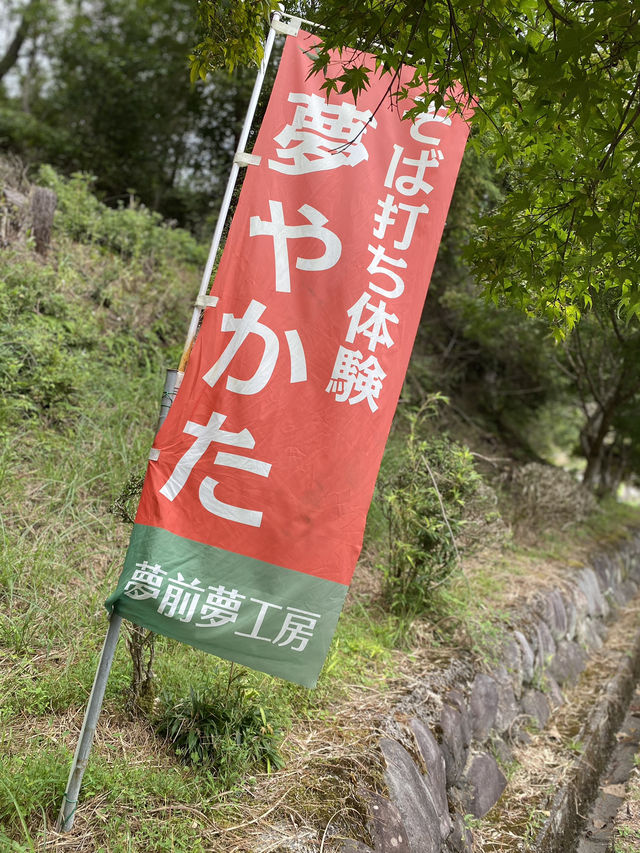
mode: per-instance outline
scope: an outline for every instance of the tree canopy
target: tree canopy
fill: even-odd
[[[461,176],[464,199],[456,192],[434,277],[435,296],[453,332],[474,343],[484,372],[499,375],[500,388],[526,379],[528,419],[552,400],[578,415],[577,452],[586,457],[584,484],[601,493],[615,491],[622,477],[639,467],[634,452],[640,383],[636,366],[640,323],[639,179],[640,175],[640,7],[631,0],[596,2],[556,0],[370,0],[350,5],[334,0],[315,0],[286,7],[323,25],[314,32],[323,40],[313,62],[327,92],[356,97],[377,67],[396,72],[406,63],[416,69],[409,86],[391,85],[386,106],[414,106],[415,87],[427,85],[430,94],[408,113],[416,115],[433,103],[457,110],[472,107],[472,132]],[[193,67],[199,75],[218,65],[245,61],[277,3],[267,1],[240,4],[201,0],[199,8],[206,35],[194,52]],[[506,427],[514,414],[513,396],[498,395],[488,412]],[[501,309],[494,315],[478,306],[475,282]],[[545,326],[565,345],[554,353],[542,343]],[[513,307],[544,322],[527,325],[517,320]],[[216,43],[225,32],[233,34],[222,49]],[[447,268],[444,291],[439,282],[439,269]],[[459,265],[463,253],[468,267]]]
[[[355,98],[377,66],[396,72],[405,62],[415,68],[414,86],[430,85],[428,99],[415,102],[416,88],[392,86],[379,108],[424,111],[432,100],[454,109],[473,107],[472,132],[449,215],[422,327],[434,353],[442,349],[446,370],[429,377],[429,389],[454,394],[464,387],[496,429],[527,450],[544,455],[547,449],[528,446],[541,417],[561,427],[557,445],[586,457],[585,482],[597,492],[615,491],[620,478],[640,470],[637,447],[640,382],[637,364],[640,330],[638,215],[640,83],[640,13],[629,0],[573,2],[566,0],[372,0],[345,5],[334,0],[291,0],[286,10],[324,25],[315,64],[327,91]],[[0,17],[4,29],[0,57],[0,143],[21,156],[29,168],[48,162],[68,175],[79,170],[94,175],[100,199],[113,206],[129,203],[132,194],[149,207],[208,236],[207,214],[216,208],[243,117],[257,64],[274,0],[11,0]],[[549,346],[549,329],[564,346]],[[480,299],[478,284],[495,305]]]
[[[583,310],[591,306],[595,294],[606,292],[624,317],[640,316],[640,246],[637,238],[639,221],[640,139],[637,132],[640,113],[640,7],[632,0],[581,1],[569,0],[379,0],[350,4],[335,0],[316,0],[286,10],[311,16],[324,26],[314,69],[326,75],[325,89],[357,95],[373,69],[362,52],[375,53],[377,65],[393,71],[408,63],[417,69],[413,83],[428,83],[432,97],[416,105],[416,111],[426,110],[431,99],[457,110],[466,104],[474,107],[472,145],[487,153],[501,171],[506,192],[500,205],[483,218],[466,251],[475,277],[495,300],[503,297],[529,312],[544,316],[555,325],[559,335],[573,327]],[[198,5],[208,34],[193,54],[199,74],[221,62],[233,65],[245,58],[276,2],[231,3],[201,0]],[[350,46],[359,50],[342,52],[343,66],[336,74],[329,65],[331,52]],[[235,34],[224,50],[215,47],[226,30]],[[407,99],[412,93],[399,87],[390,93],[392,99]]]

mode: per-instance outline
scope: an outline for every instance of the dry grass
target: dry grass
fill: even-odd
[[[539,531],[550,526],[562,528],[584,521],[597,509],[597,503],[595,497],[580,485],[578,481],[569,473],[558,467],[532,462],[522,466],[512,466],[503,478],[504,486],[508,489],[513,523],[521,539],[535,543]]]
[[[358,786],[381,789],[382,765],[373,747],[378,738],[381,714],[404,694],[403,678],[384,690],[353,686],[351,695],[333,707],[330,720],[299,720],[288,733],[282,748],[287,760],[285,768],[277,773],[256,775],[229,799],[221,793],[217,804],[150,803],[143,816],[127,805],[120,810],[134,834],[139,820],[163,820],[180,815],[197,822],[199,836],[207,850],[234,853],[263,853],[280,850],[336,851],[341,837],[367,837],[365,819],[357,795]],[[168,750],[163,750],[157,739],[143,722],[106,714],[101,720],[94,746],[94,761],[112,761],[124,757],[129,765],[160,769],[181,766]],[[106,794],[85,800],[78,811],[72,832],[63,836],[51,831],[48,840],[38,849],[82,852],[109,849],[109,838],[101,833],[108,808]],[[60,716],[47,722],[46,737],[53,742],[74,746],[82,720],[79,713]],[[24,718],[21,733],[16,735],[15,747],[29,749],[45,735],[41,718]]]
[[[580,750],[579,735],[590,710],[618,670],[619,665],[633,643],[640,624],[640,596],[636,596],[631,605],[620,611],[618,618],[610,627],[605,646],[590,656],[588,665],[578,682],[573,688],[564,691],[565,703],[554,710],[545,731],[530,733],[530,742],[525,745],[515,745],[513,749],[514,764],[510,771],[508,788],[501,801],[473,830],[477,853],[496,853],[500,851],[534,851],[532,845],[539,829],[549,815],[551,803],[559,787],[563,785]]]
[[[627,786],[625,802],[620,808],[616,817],[613,839],[614,845],[613,849],[614,853],[636,853],[640,847],[640,767],[636,766],[633,770]],[[639,755],[636,759],[638,762]]]

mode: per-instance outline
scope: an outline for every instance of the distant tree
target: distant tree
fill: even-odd
[[[39,85],[25,67],[16,76],[10,93],[0,100],[0,142],[33,164],[47,162],[66,172],[84,171],[97,176],[96,188],[108,203],[127,202],[131,193],[165,216],[196,228],[217,204],[249,98],[254,73],[244,68],[212,74],[207,81],[189,81],[189,53],[200,34],[195,13],[195,0],[80,0],[69,5],[38,47]],[[23,8],[22,20],[31,15],[33,1]],[[33,49],[33,37],[29,45],[23,41],[23,53]]]
[[[584,458],[583,484],[598,495],[615,494],[622,481],[640,478],[640,324],[635,316],[624,320],[612,292],[593,293],[592,309],[584,312],[559,346],[555,346],[545,323],[528,316],[504,299],[499,306],[480,298],[479,287],[464,262],[461,251],[473,238],[475,217],[488,215],[503,202],[505,191],[500,170],[492,169],[489,161],[472,149],[465,155],[454,194],[432,281],[432,290],[423,321],[428,338],[446,354],[442,364],[447,372],[448,392],[473,398],[479,411],[494,424],[516,452],[520,447],[530,454],[529,439],[540,448],[555,447]],[[539,439],[540,415],[552,429],[547,441]],[[576,429],[579,433],[577,446],[572,446]]]
[[[29,0],[11,8],[10,3],[7,10],[11,17],[16,16],[18,20],[15,30],[0,58],[0,82],[7,73],[13,69],[28,38],[33,36],[42,26],[43,19],[46,21],[56,14],[44,0]]]
[[[509,304],[496,305],[482,298],[479,287],[464,261],[463,249],[473,239],[475,218],[491,211],[502,199],[502,178],[487,159],[472,149],[465,154],[455,189],[431,282],[420,331],[421,336],[438,360],[437,387],[453,397],[463,397],[482,419],[500,433],[516,455],[528,458],[536,452],[529,442],[530,426],[542,408],[563,398],[566,379],[559,374],[554,358],[554,344],[544,323],[534,320]]]
[[[640,473],[640,379],[640,324],[634,319],[625,325],[620,320],[610,298],[597,297],[589,315],[582,318],[564,344],[565,357],[562,364],[574,384],[583,414],[583,425],[580,431],[580,453],[586,459],[583,481],[586,486],[600,495],[615,494],[622,480],[633,474],[636,478]]]
[[[29,20],[27,15],[23,13],[15,33],[0,60],[0,81],[6,74],[17,62],[20,50],[27,36],[29,29]]]
[[[187,64],[189,48],[197,34],[191,0],[95,0],[78,4],[77,11],[52,48],[52,90],[38,108],[38,116],[45,124],[67,130],[63,147],[54,160],[67,171],[82,170],[98,175],[98,187],[109,199],[126,198],[128,190],[136,193],[151,207],[182,220],[184,173],[200,173],[206,169],[205,158],[197,160],[195,139],[208,101],[201,88],[189,87]]]

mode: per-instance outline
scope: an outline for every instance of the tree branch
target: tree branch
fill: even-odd
[[[598,165],[599,172],[603,170],[607,162],[613,155],[617,146],[624,136],[633,126],[640,115],[640,104],[636,109],[623,130],[623,126],[633,102],[640,89],[640,75],[638,75],[634,88],[630,96],[613,139],[607,151]]]
[[[569,19],[563,16],[552,4],[549,0],[544,0],[545,5],[551,15],[554,22],[554,30],[555,28],[555,21],[557,20],[563,23],[568,26],[572,26],[573,22]]]
[[[14,66],[17,61],[21,47],[26,39],[30,28],[30,23],[25,9],[16,33],[13,38],[0,62],[0,80],[4,77],[9,70]]]

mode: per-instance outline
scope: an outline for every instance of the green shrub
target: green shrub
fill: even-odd
[[[174,228],[163,220],[160,214],[150,210],[132,199],[132,206],[126,207],[110,208],[98,200],[91,190],[95,178],[85,173],[75,173],[68,179],[61,176],[50,166],[44,165],[39,170],[39,183],[55,191],[58,198],[58,204],[55,225],[72,239],[82,242],[99,244],[127,258],[144,259],[146,264],[154,264],[170,258],[176,261],[204,265],[207,250],[186,230]]]
[[[438,395],[419,410],[408,415],[409,429],[404,448],[394,447],[395,467],[391,473],[383,473],[378,484],[380,510],[386,522],[382,568],[385,584],[385,592],[392,612],[411,617],[432,610],[434,591],[452,572],[459,558],[455,538],[462,526],[465,503],[473,494],[479,482],[470,451],[443,435],[423,437],[426,419],[433,414],[435,404],[442,398]]]
[[[8,256],[0,268],[0,377],[5,405],[9,400],[24,413],[38,413],[64,401],[71,401],[79,389],[83,386],[95,339],[99,337],[99,329],[92,315],[81,318],[73,315],[72,308],[60,292],[56,272],[53,268],[36,262]]]
[[[256,702],[257,691],[244,685],[242,670],[235,672],[232,666],[227,682],[219,681],[204,689],[191,688],[189,697],[176,700],[166,694],[163,700],[164,709],[156,725],[157,732],[170,742],[178,755],[186,763],[198,765],[214,773],[223,789],[230,789],[241,776],[256,768],[264,768],[269,772],[282,766],[283,760],[278,750],[280,731],[267,720],[267,711]]]

